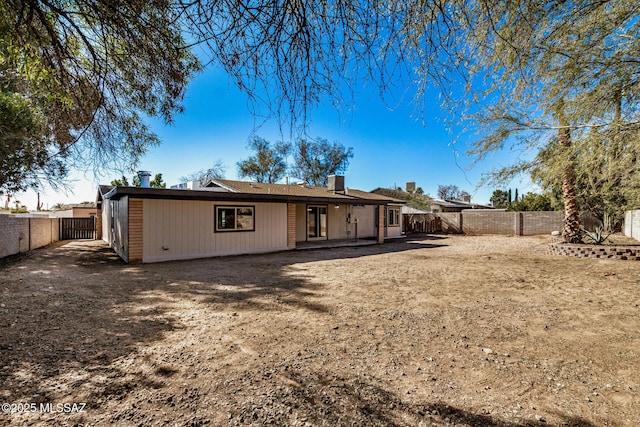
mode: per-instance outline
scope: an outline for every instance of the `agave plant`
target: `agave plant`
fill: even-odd
[[[604,235],[604,229],[602,225],[599,225],[592,233],[586,230],[582,230],[585,236],[589,238],[594,244],[601,245],[605,243],[608,239],[611,233]]]

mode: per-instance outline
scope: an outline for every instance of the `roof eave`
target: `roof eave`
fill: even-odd
[[[154,199],[202,200],[217,201],[232,200],[254,202],[306,202],[336,204],[358,204],[383,205],[396,202],[392,200],[368,199],[350,196],[338,197],[307,196],[295,195],[265,194],[259,194],[232,192],[216,192],[192,190],[144,188],[136,187],[115,187],[103,195],[103,199],[112,199],[116,200],[126,196],[138,198]]]

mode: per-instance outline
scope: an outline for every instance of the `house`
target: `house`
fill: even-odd
[[[452,200],[448,199],[442,200],[434,199],[431,203],[431,211],[435,213],[440,212],[461,212],[468,209],[493,209],[492,206],[478,204],[476,203],[471,203],[470,196],[463,201],[457,200]]]
[[[98,196],[100,235],[126,262],[152,262],[229,255],[270,252],[295,249],[303,243],[351,239],[370,239],[381,244],[387,238],[400,237],[402,233],[401,201],[387,197],[344,187],[344,176],[331,176],[328,187],[315,187],[302,184],[272,184],[215,179],[206,186],[196,189],[171,189],[99,186]]]
[[[71,217],[75,218],[84,217],[93,217],[97,216],[97,208],[95,205],[81,204],[74,204],[72,205],[63,205],[61,208],[52,210],[52,216],[60,218],[67,218]]]

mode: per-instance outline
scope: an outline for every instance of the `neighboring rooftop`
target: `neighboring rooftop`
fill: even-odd
[[[495,209],[491,206],[485,205],[463,201],[446,199],[444,200],[435,199],[432,201],[432,205],[436,205],[440,206],[444,208],[455,209]]]

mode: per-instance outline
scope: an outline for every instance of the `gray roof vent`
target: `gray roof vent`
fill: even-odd
[[[140,182],[140,187],[143,188],[149,188],[150,186],[150,182],[151,172],[147,171],[138,171],[138,175]]]

